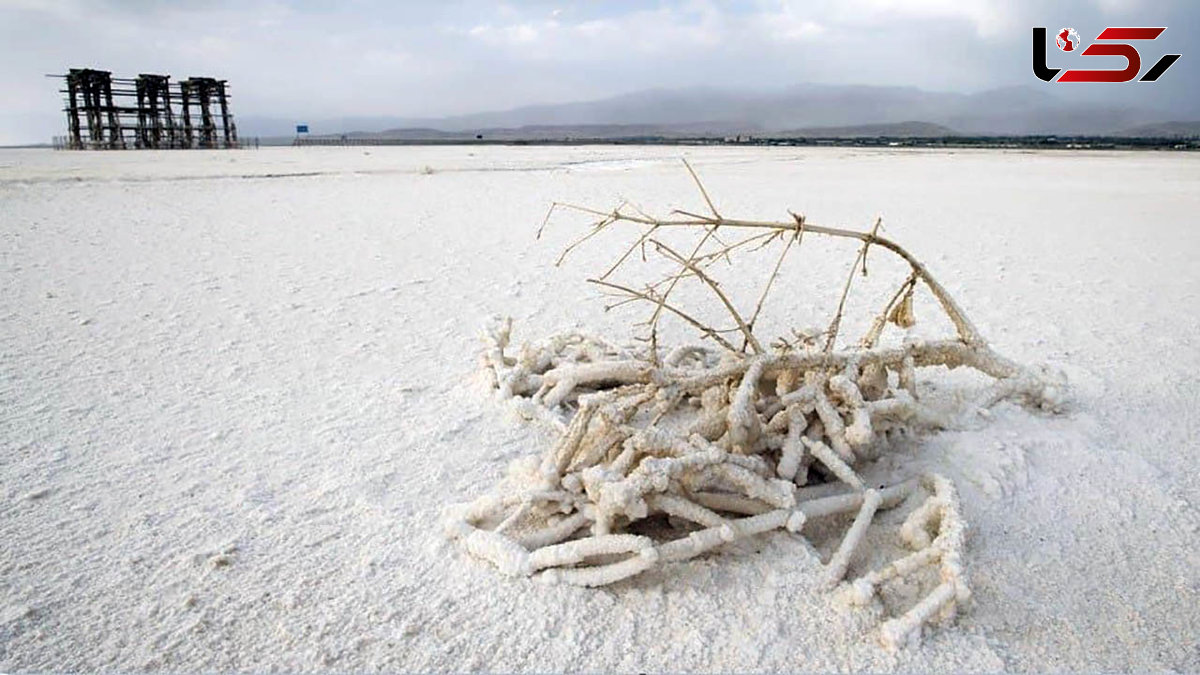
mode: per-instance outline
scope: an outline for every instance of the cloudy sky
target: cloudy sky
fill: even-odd
[[[1200,3],[1189,0],[1073,0],[1057,3],[1028,0],[845,0],[716,2],[711,0],[580,2],[529,2],[344,0],[340,2],[225,0],[0,0],[0,144],[44,141],[64,128],[56,82],[43,76],[73,67],[98,67],[126,77],[141,72],[220,76],[233,84],[235,114],[295,119],[349,116],[438,116],[509,108],[525,104],[579,101],[650,88],[702,85],[773,89],[801,82],[914,86],[926,89],[971,92],[1015,84],[1051,88],[1056,94],[1100,98],[1112,103],[1153,104],[1177,119],[1200,119]],[[1086,42],[1107,26],[1168,26],[1168,31],[1154,43],[1141,45],[1145,69],[1164,52],[1184,54],[1158,84],[1046,85],[1032,75],[1030,61],[1031,26],[1075,27]],[[1092,67],[1121,67],[1121,58],[1090,56]]]

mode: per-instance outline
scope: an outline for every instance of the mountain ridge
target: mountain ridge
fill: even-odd
[[[309,124],[315,133],[324,135],[398,133],[420,128],[438,135],[530,128],[611,127],[643,127],[656,130],[659,136],[701,135],[780,134],[792,130],[902,124],[917,121],[969,135],[1118,135],[1124,130],[1163,123],[1172,116],[1150,108],[1107,105],[1085,100],[1065,99],[1039,88],[1021,85],[970,93],[928,91],[913,87],[858,85],[828,85],[803,83],[773,90],[709,87],[663,88],[641,90],[587,101],[530,105],[507,109],[441,117],[353,117],[322,120]],[[294,124],[277,119],[247,117],[238,123],[244,134],[288,135]]]

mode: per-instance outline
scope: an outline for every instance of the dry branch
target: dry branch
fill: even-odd
[[[682,219],[656,219],[643,213],[565,206],[599,218],[568,251],[617,222],[647,227],[603,275],[590,281],[633,304],[644,303],[651,309],[645,346],[626,349],[581,333],[559,335],[511,351],[511,321],[495,321],[486,332],[483,362],[494,386],[527,418],[547,421],[560,435],[542,455],[516,461],[497,492],[455,509],[447,520],[448,534],[507,574],[591,586],[607,584],[718,549],[728,543],[777,529],[801,535],[808,520],[840,514],[856,514],[827,568],[827,582],[840,584],[877,512],[926,495],[899,533],[916,552],[842,586],[841,595],[859,604],[870,601],[887,581],[936,564],[943,583],[903,615],[885,622],[880,637],[892,648],[911,641],[925,624],[950,616],[968,593],[962,566],[963,524],[952,484],[937,474],[870,490],[859,473],[867,460],[884,450],[888,431],[916,431],[948,424],[947,414],[922,404],[916,385],[916,369],[938,366],[974,368],[996,380],[980,399],[990,404],[1003,397],[1051,408],[1060,403],[1060,383],[995,353],[951,297],[916,258],[877,231],[861,232],[814,225],[794,213],[790,222],[745,221],[721,217],[692,167],[687,166],[713,216],[678,212]],[[753,330],[787,256],[799,250],[805,233],[862,241],[822,347],[811,334],[766,351]],[[859,343],[838,349],[835,342],[853,277],[875,245],[904,260],[910,271]],[[780,245],[780,253],[748,319],[705,267],[751,245]],[[879,346],[887,322],[912,325],[911,301],[918,282],[928,288],[956,329],[954,338]],[[722,312],[731,315],[744,343],[739,348],[700,314],[682,309],[670,297],[681,282],[697,280]],[[638,288],[608,280],[647,242],[677,269]],[[680,318],[717,346],[685,345],[661,354],[657,324],[667,314]],[[651,235],[666,228],[695,228],[699,242],[686,256]],[[729,244],[716,239],[718,229],[753,231],[747,238]]]

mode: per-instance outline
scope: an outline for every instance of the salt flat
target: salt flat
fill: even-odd
[[[1200,481],[1195,470],[1200,389],[1198,230],[1200,157],[1194,154],[659,147],[395,147],[387,148],[275,148],[230,152],[0,152],[0,670],[341,670],[1200,670]],[[706,558],[596,591],[504,578],[444,540],[436,521],[444,507],[487,491],[512,459],[545,447],[545,433],[515,423],[475,378],[479,327],[491,313],[514,316],[518,341],[573,327],[625,339],[639,316],[609,311],[584,282],[615,250],[599,240],[556,269],[558,251],[586,226],[579,218],[556,218],[541,241],[533,236],[553,199],[610,208],[625,197],[654,212],[702,206],[678,157],[688,156],[725,214],[779,220],[790,207],[820,224],[865,228],[882,213],[887,233],[925,261],[1000,351],[1022,362],[1052,364],[1071,378],[1071,403],[1063,416],[1045,416],[1005,404],[976,428],[942,432],[905,451],[905,466],[936,468],[957,480],[971,530],[966,556],[974,597],[953,625],[930,631],[920,648],[889,654],[872,639],[876,617],[840,607],[812,586],[812,564],[785,532],[763,537],[758,547]],[[777,330],[826,320],[854,251],[813,240],[772,302]],[[959,385],[947,372],[925,384],[945,390]]]

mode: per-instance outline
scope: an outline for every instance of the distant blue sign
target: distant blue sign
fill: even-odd
[[[296,125],[296,134],[304,133],[308,133],[309,129],[308,125]]]

